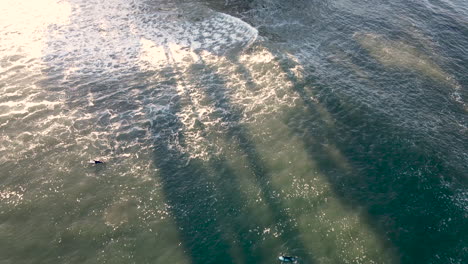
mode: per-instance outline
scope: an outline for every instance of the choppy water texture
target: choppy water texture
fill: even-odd
[[[467,124],[468,48],[468,2],[461,0],[332,1],[228,0],[195,1],[143,0],[36,0],[14,1],[0,0],[0,264],[45,263],[275,263],[280,253],[298,256],[303,263],[468,263],[468,130]],[[104,159],[104,165],[87,164],[90,159]]]

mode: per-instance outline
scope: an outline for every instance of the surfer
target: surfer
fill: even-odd
[[[99,160],[90,160],[89,163],[94,164],[104,164],[104,162]]]
[[[289,263],[296,263],[298,259],[297,257],[287,256],[279,256],[278,258],[280,262]]]

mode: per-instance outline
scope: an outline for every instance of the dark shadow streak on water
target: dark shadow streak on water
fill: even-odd
[[[222,212],[217,211],[217,203],[215,198],[227,190],[220,190],[214,187],[208,178],[210,174],[204,164],[197,160],[191,160],[188,164],[189,156],[174,148],[171,142],[174,136],[171,131],[176,131],[184,126],[176,115],[180,110],[180,102],[175,101],[171,114],[164,115],[163,120],[155,120],[152,131],[161,134],[154,146],[154,163],[159,172],[164,194],[179,231],[185,251],[191,259],[191,263],[233,263],[228,253],[230,245],[223,237],[223,229],[217,219],[223,216]],[[181,145],[184,145],[184,135],[178,134],[177,139]],[[175,87],[178,81],[174,80],[172,84],[166,87]]]
[[[235,108],[233,104],[229,102],[229,95],[223,93],[224,89],[219,89],[215,91],[217,93],[216,98],[224,98],[221,105],[217,100],[215,103],[215,108],[224,108],[230,110],[230,116],[223,116],[224,121],[232,124],[228,129],[227,137],[229,140],[234,139],[238,146],[245,155],[250,169],[262,193],[269,210],[276,222],[281,224],[284,229],[280,239],[287,243],[289,248],[305,250],[305,248],[301,241],[297,241],[300,236],[300,231],[291,224],[291,217],[286,214],[280,200],[274,198],[276,190],[272,188],[270,183],[271,179],[271,174],[268,170],[249,135],[247,129],[241,123],[241,115],[240,110]],[[232,63],[236,65],[239,71],[246,81],[248,88],[252,90],[256,89],[249,72],[243,65],[236,60],[235,56],[230,58]],[[205,64],[204,71],[208,71],[210,76],[214,76],[218,83],[224,83],[221,76],[217,75],[209,66]],[[301,255],[302,263],[314,263],[313,258],[308,255]],[[281,252],[272,252],[273,256]],[[296,253],[303,253],[301,252],[293,252]]]
[[[362,108],[350,115],[342,115],[347,109],[347,103],[337,96],[326,86],[311,78],[302,83],[289,74],[291,81],[295,84],[294,88],[306,106],[307,112],[297,113],[304,116],[317,117],[316,103],[307,96],[308,89],[314,86],[315,92],[328,95],[319,101],[337,121],[338,128],[325,136],[330,142],[334,142],[343,155],[349,160],[355,171],[349,172],[333,168],[329,161],[331,157],[324,156],[323,146],[312,139],[316,136],[293,119],[289,123],[291,130],[304,136],[304,143],[312,160],[317,160],[323,174],[327,176],[331,184],[344,203],[351,207],[364,206],[369,214],[369,222],[378,232],[382,239],[389,238],[398,251],[403,263],[427,263],[433,261],[433,256],[437,253],[444,261],[454,256],[467,260],[466,250],[460,248],[460,241],[467,237],[466,213],[454,205],[451,200],[442,200],[443,197],[452,197],[452,192],[445,187],[433,188],[441,185],[440,178],[446,175],[459,175],[459,172],[442,163],[434,153],[423,153],[416,147],[407,145],[404,139],[410,132],[402,131],[386,118],[381,116],[366,120],[371,109]],[[194,160],[187,164],[187,156],[164,143],[170,139],[164,136],[154,144],[154,162],[161,174],[164,191],[185,246],[193,263],[233,263],[232,258],[229,254],[230,242],[223,237],[227,234],[222,230],[227,226],[232,226],[230,232],[247,231],[240,223],[232,223],[230,217],[237,210],[241,210],[242,202],[238,185],[235,180],[235,173],[223,159],[207,164]],[[249,158],[250,167],[264,193],[271,211],[279,222],[287,223],[287,217],[278,202],[271,198],[273,191],[268,184],[268,172],[241,124],[237,124],[231,128],[228,135],[238,140],[239,146]],[[257,259],[249,247],[249,238],[245,238],[245,234],[236,234],[242,245],[245,263],[255,263]],[[233,184],[227,185],[223,182],[215,183],[216,188],[210,186],[206,175],[220,174],[232,180]],[[176,129],[183,126],[173,112],[164,125]],[[228,195],[222,204],[231,204],[230,212],[216,204],[210,197],[220,197]],[[234,123],[239,122],[240,117],[234,113],[227,121]],[[364,138],[364,134],[380,135],[375,140]],[[448,214],[453,221],[447,226],[443,226]],[[289,234],[299,233],[292,227],[286,226]],[[204,243],[206,238],[219,242],[218,244]],[[77,102],[67,101],[68,106],[73,109]],[[399,131],[394,135],[381,133],[383,131]],[[52,84],[45,83],[39,85],[46,87],[54,86],[54,80]],[[289,66],[284,66],[283,71],[289,73]],[[178,139],[183,142],[183,136]],[[426,175],[419,176],[420,172]],[[299,245],[292,246],[304,248]]]
[[[165,195],[169,204],[185,246],[188,251],[193,263],[233,263],[233,257],[228,253],[231,247],[230,243],[236,242],[243,252],[242,257],[243,263],[257,263],[262,260],[261,253],[256,251],[262,246],[258,245],[259,239],[255,234],[249,234],[249,229],[253,229],[258,226],[255,222],[240,222],[235,216],[240,213],[249,214],[243,208],[244,204],[236,174],[223,158],[216,158],[208,162],[192,159],[187,164],[188,156],[172,148],[165,142],[169,139],[164,137],[156,143],[154,155],[154,163],[159,170]],[[299,231],[289,224],[289,220],[279,202],[273,199],[274,191],[269,186],[269,174],[254,146],[240,122],[240,114],[228,100],[228,96],[223,93],[224,86],[223,81],[208,65],[204,64],[203,71],[216,78],[213,92],[217,95],[213,103],[216,108],[229,109],[230,115],[224,116],[223,120],[230,124],[226,138],[235,142],[246,156],[252,173],[261,189],[270,212],[277,223],[281,223],[288,237],[299,238]],[[174,114],[165,126],[176,130],[183,125]],[[289,240],[287,245],[294,249],[305,248],[296,241]],[[189,73],[194,77],[190,82],[196,82],[197,71]],[[311,259],[306,256],[303,263],[314,263]],[[271,252],[272,261],[279,252]],[[179,141],[183,144],[184,138],[179,135]],[[207,175],[215,176],[213,182]],[[287,238],[280,237],[284,244]],[[225,240],[227,236],[231,236],[230,241]]]
[[[170,142],[173,135],[169,134],[163,136],[155,143],[154,158],[154,163],[159,170],[165,196],[182,238],[182,243],[193,263],[234,263],[234,257],[241,258],[243,263],[254,263],[258,262],[258,256],[252,252],[251,243],[257,240],[248,231],[249,227],[255,227],[255,223],[243,224],[237,216],[242,213],[245,202],[240,195],[240,186],[236,179],[235,173],[223,158],[217,158],[206,162],[196,159],[191,159],[185,154],[174,148]],[[184,126],[176,115],[181,104],[176,102],[176,106],[168,120],[161,125],[163,129],[168,127],[175,131]],[[238,256],[233,256],[229,253],[238,248],[244,251]],[[178,135],[178,140],[181,145],[185,145],[183,135]],[[175,83],[170,87],[176,87]],[[158,127],[152,129],[157,131]]]
[[[299,114],[316,118],[318,104],[322,105],[332,115],[337,127],[325,134],[326,141],[333,142],[350,163],[353,171],[346,171],[330,164],[331,157],[324,155],[323,145],[314,140],[315,135],[299,124],[294,122],[294,118],[290,119],[288,125],[296,133],[303,136],[304,142],[311,159],[316,160],[320,170],[328,179],[332,187],[344,203],[352,208],[364,207],[368,213],[368,221],[388,247],[390,241],[398,252],[401,263],[430,263],[437,254],[443,262],[453,257],[466,260],[467,257],[460,243],[468,233],[464,219],[466,215],[462,209],[452,203],[453,191],[442,185],[442,179],[463,178],[459,171],[454,170],[440,159],[434,151],[430,151],[409,143],[411,131],[401,131],[401,127],[396,127],[388,117],[378,116],[365,106],[353,105],[352,98],[340,98],[328,87],[312,76],[307,77],[305,81],[298,81],[291,72],[287,63],[283,63],[283,69],[294,84],[294,89],[301,97],[307,112]],[[307,93],[318,95],[320,103],[312,102]],[[449,215],[451,216],[451,223],[446,223]],[[367,136],[374,135],[372,139]]]

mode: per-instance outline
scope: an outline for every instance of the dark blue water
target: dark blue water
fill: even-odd
[[[0,263],[275,263],[280,253],[299,257],[299,263],[468,263],[468,140],[467,129],[468,3],[459,0],[423,1],[294,1],[262,0],[162,1],[39,0],[0,4]],[[92,159],[103,160],[105,164],[90,164]]]

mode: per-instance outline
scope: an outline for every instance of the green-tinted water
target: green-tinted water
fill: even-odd
[[[467,5],[460,1],[354,3],[350,1],[161,1],[35,0],[0,4],[0,263],[275,263],[280,253],[298,256],[301,263],[465,263],[467,259],[467,198],[466,185],[468,150],[466,113]],[[104,160],[106,164],[89,164],[92,159]]]

